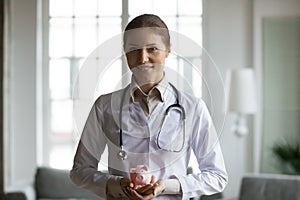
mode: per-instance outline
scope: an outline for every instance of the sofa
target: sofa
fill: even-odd
[[[5,200],[32,200],[36,199],[37,200],[101,200],[101,198],[86,190],[78,187],[73,184],[69,177],[69,170],[63,170],[44,167],[39,167],[36,172],[34,182],[32,189],[28,193],[28,190],[24,192],[20,191],[21,192],[10,192],[5,195]],[[192,199],[199,200],[210,200],[217,199],[222,197],[222,193],[218,193],[213,195],[207,196],[203,196],[196,198]],[[189,169],[188,173],[191,173],[191,170]]]
[[[78,187],[73,184],[69,177],[69,170],[63,170],[44,167],[39,167],[36,172],[33,186],[30,191],[26,190],[25,192],[10,192],[5,195],[5,200],[64,200],[102,200],[98,196],[84,189]]]
[[[239,196],[240,197],[231,199],[229,200],[300,200],[300,176],[292,175],[270,174],[250,174],[246,175],[242,178]]]

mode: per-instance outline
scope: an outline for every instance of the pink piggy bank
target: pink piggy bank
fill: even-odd
[[[145,165],[137,165],[136,168],[130,168],[130,174],[131,182],[135,183],[134,184],[134,189],[136,189],[140,187],[144,186],[150,183],[151,179],[151,174],[149,174],[148,169],[149,168]]]

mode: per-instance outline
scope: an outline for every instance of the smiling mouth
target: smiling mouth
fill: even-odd
[[[154,66],[150,65],[141,65],[136,67],[138,68],[136,69],[143,70],[149,70],[154,68]]]

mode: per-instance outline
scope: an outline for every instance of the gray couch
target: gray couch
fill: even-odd
[[[5,200],[34,200],[32,199],[41,200],[100,200],[102,199],[92,193],[91,193],[84,189],[79,188],[72,183],[69,177],[69,171],[43,167],[37,169],[35,176],[34,184],[31,190],[22,192],[10,192],[5,195]]]
[[[65,170],[61,170],[49,168],[38,168],[36,173],[35,180],[35,185],[36,199],[43,200],[50,200],[60,199],[58,200],[67,199],[73,199],[100,200],[100,198],[92,193],[84,189],[79,188],[72,183],[69,177],[69,171]]]
[[[242,180],[239,197],[231,200],[300,200],[300,176],[289,175],[271,174],[258,174],[254,175],[247,175],[242,178]]]

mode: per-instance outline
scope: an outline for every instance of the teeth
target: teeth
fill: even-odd
[[[145,69],[149,69],[154,67],[152,66],[146,66],[142,65],[144,66],[138,66],[138,69],[143,69],[141,70]]]

